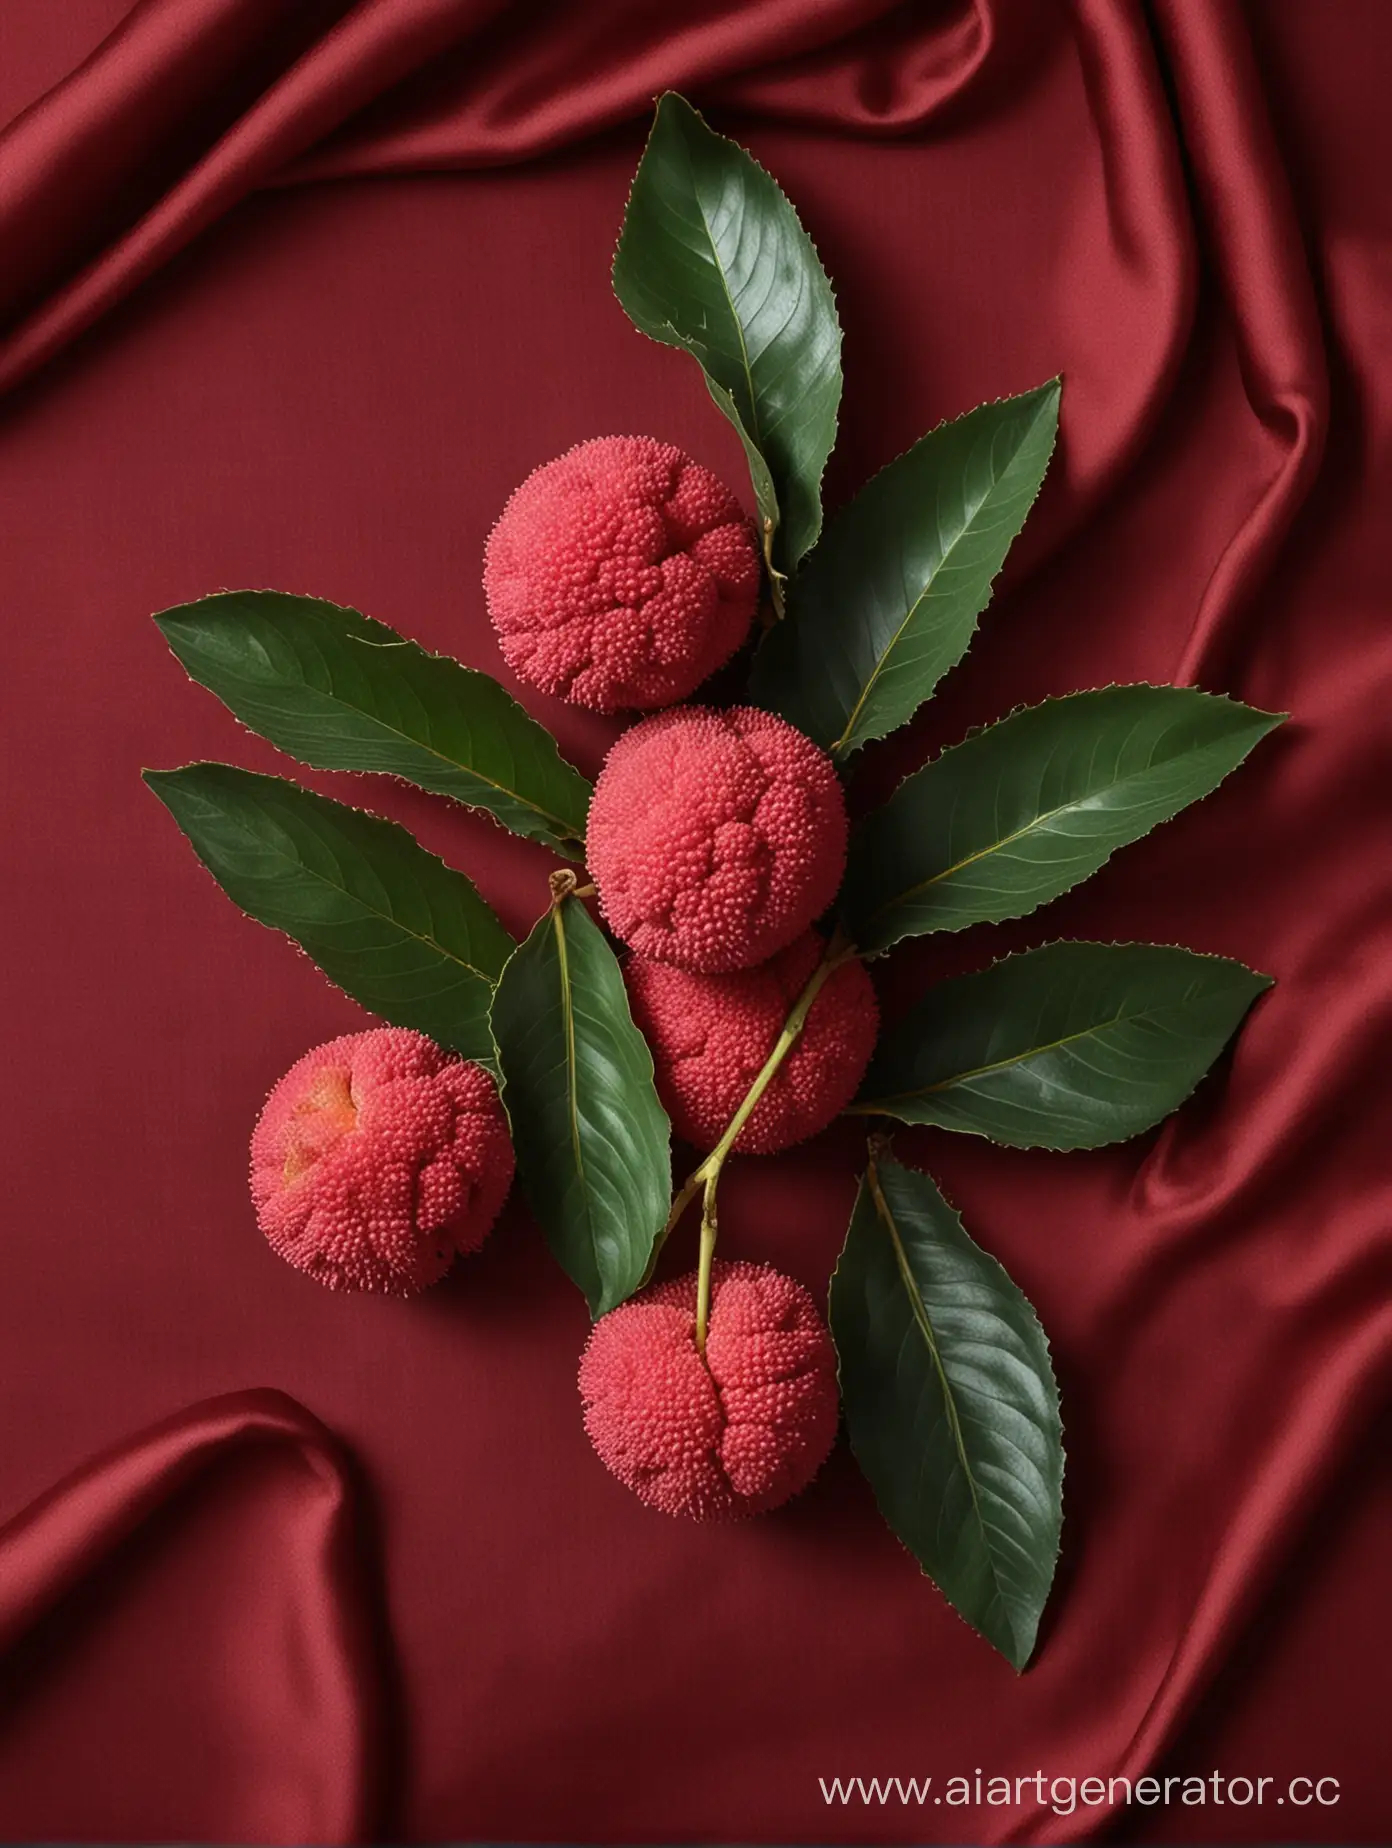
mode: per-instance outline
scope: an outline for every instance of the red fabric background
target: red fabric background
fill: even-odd
[[[1386,1841],[1387,1403],[1392,1347],[1383,1051],[1391,1006],[1389,496],[1392,491],[1392,121],[1383,96],[1392,29],[1381,1],[1081,0],[760,0],[652,8],[634,0],[140,0],[15,0],[0,13],[0,425],[5,1237],[0,1510],[14,1510],[101,1453],[0,1534],[0,1835],[9,1838],[895,1841],[1030,1839]],[[926,718],[866,762],[867,797],[945,740],[1025,699],[1122,678],[1194,679],[1295,716],[1232,783],[1040,918],[897,957],[886,994],[1049,935],[1146,936],[1240,956],[1279,976],[1220,1075],[1157,1137],[1094,1155],[1013,1154],[926,1132],[905,1137],[1039,1306],[1062,1377],[1069,1453],[1065,1555],[1036,1666],[1021,1681],[948,1611],[883,1529],[844,1451],[785,1514],[734,1532],[663,1522],[621,1491],[587,1450],[573,1386],[585,1312],[515,1203],[482,1254],[418,1304],[334,1299],[275,1261],[256,1235],[244,1189],[245,1139],[264,1091],[302,1049],[362,1018],[279,939],[242,921],[195,866],[137,772],[207,754],[284,767],[179,675],[147,614],[217,587],[268,584],[339,598],[501,675],[478,591],[482,539],[508,492],[534,464],[592,433],[650,430],[741,480],[740,457],[688,363],[639,339],[610,297],[606,269],[651,94],[676,83],[755,150],[791,190],[838,285],[848,385],[832,502],[940,417],[1064,370],[1062,458],[978,643]],[[827,1809],[819,1776],[972,1773],[1187,1771],[1340,1778],[1337,1809],[1212,1808],[1052,1817],[1028,1810]],[[858,1137],[849,1125],[812,1149],[736,1167],[722,1203],[723,1243],[824,1287],[852,1200]],[[336,780],[468,868],[519,932],[545,901],[546,854],[400,789]],[[612,732],[602,721],[529,700],[589,770]]]

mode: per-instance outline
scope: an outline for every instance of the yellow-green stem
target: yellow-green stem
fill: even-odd
[[[838,931],[790,1012],[776,1044],[716,1146],[682,1186],[674,1201],[661,1242],[670,1234],[699,1190],[704,1193],[697,1285],[696,1340],[698,1351],[704,1354],[709,1313],[711,1274],[717,1235],[716,1192],[721,1170],[739,1135],[801,1033],[818,994],[830,975],[855,952]]]
[[[698,1352],[704,1357],[708,1328],[713,1257],[718,1233],[716,1209],[716,1176],[712,1175],[706,1182],[702,1217],[698,1271],[695,1337]]]
[[[785,610],[783,591],[784,574],[778,571],[773,563],[773,545],[775,525],[771,518],[765,517],[762,524],[763,552],[771,602],[775,621],[782,621]]]

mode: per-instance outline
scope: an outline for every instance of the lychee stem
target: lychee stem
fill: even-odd
[[[704,1356],[708,1329],[713,1258],[718,1234],[716,1206],[716,1188],[718,1175],[712,1174],[705,1183],[698,1266],[695,1340],[698,1353]]]
[[[548,883],[552,905],[559,905],[567,897],[584,899],[596,896],[596,887],[592,884],[581,885],[575,871],[570,868],[560,868],[550,873]]]
[[[856,953],[838,928],[820,962],[794,1004],[776,1044],[716,1146],[689,1178],[675,1199],[660,1242],[665,1242],[699,1189],[704,1191],[700,1249],[698,1264],[695,1340],[698,1352],[704,1355],[709,1314],[711,1272],[717,1236],[716,1192],[723,1165],[739,1135],[801,1033],[819,992],[832,973]]]
[[[784,574],[778,571],[773,563],[773,543],[775,531],[775,523],[771,517],[765,516],[762,522],[762,546],[770,597],[775,621],[782,621],[785,611],[783,592]]]

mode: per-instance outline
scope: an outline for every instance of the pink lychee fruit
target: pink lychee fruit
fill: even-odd
[[[847,821],[842,791],[832,762],[814,743],[782,719],[753,707],[719,711],[689,706],[657,715],[629,728],[612,747],[597,782],[587,821],[587,857],[602,911],[614,932],[641,955],[711,974],[751,967],[793,942],[828,907],[838,889],[846,859]]]
[[[735,653],[748,632],[758,601],[762,570],[751,524],[735,497],[713,474],[674,446],[645,437],[607,437],[582,443],[536,471],[513,493],[487,542],[484,583],[489,612],[507,662],[530,685],[596,710],[653,709],[684,699]]]
[[[604,1465],[645,1502],[666,1513],[702,1520],[724,1520],[771,1511],[808,1486],[834,1444],[838,1420],[837,1362],[830,1335],[808,1290],[766,1265],[715,1263],[704,1359],[695,1345],[696,1272],[656,1286],[598,1320],[582,1357],[579,1380],[586,1429]]]
[[[339,1037],[304,1054],[273,1089],[256,1124],[251,1143],[251,1188],[260,1227],[277,1254],[328,1287],[409,1296],[440,1280],[457,1254],[478,1248],[497,1217],[513,1179],[514,1159],[508,1127],[493,1078],[482,1067],[448,1054],[419,1032],[379,1027]]]
[[[624,963],[633,1016],[653,1052],[658,1092],[678,1135],[704,1153],[720,1139],[773,1050],[792,1009],[820,961],[826,945],[811,930],[768,961],[752,969],[717,975],[696,974],[632,954]],[[835,968],[816,995],[801,1030],[733,1144],[735,1151],[765,1154],[785,1149],[822,1131],[853,1098],[872,1055],[879,1026],[875,990],[862,964],[854,958]]]

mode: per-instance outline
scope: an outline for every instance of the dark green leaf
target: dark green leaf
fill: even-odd
[[[963,1617],[1021,1670],[1031,1655],[1059,1553],[1063,1459],[1058,1393],[1044,1333],[1029,1303],[997,1262],[974,1243],[929,1177],[882,1156],[870,1160],[831,1287],[830,1310],[851,1447],[888,1524]]]
[[[427,853],[404,828],[271,777],[216,763],[199,763],[171,771],[146,771],[145,780],[174,817],[205,866],[234,902],[253,918],[290,936],[348,995],[394,1024],[415,1029],[466,1057],[491,1066],[495,1058],[487,1019],[493,986],[514,943],[468,879]]]
[[[793,586],[789,617],[770,631],[756,660],[752,685],[755,701],[781,714],[839,759],[908,721],[966,649],[1005,556],[1038,493],[1055,440],[1061,387],[1057,379],[1023,395],[982,406],[932,432],[874,477],[834,520]]]
[[[1170,946],[1060,942],[1005,959],[986,970],[935,985],[916,1008],[889,1029],[878,1047],[855,1110],[982,1135],[1011,1146],[1065,1150],[1122,1141],[1153,1126],[1184,1102],[1271,979],[1228,959]]]
[[[844,900],[846,927],[865,954],[883,950],[902,937],[1024,915],[1093,874],[1114,852],[1214,789],[1282,717],[1188,688],[1134,685],[1078,693],[1023,710],[954,746],[903,783],[886,805],[861,823],[853,842]]]
[[[643,334],[691,354],[701,366],[713,399],[737,430],[748,455],[759,513],[778,533],[774,561],[786,574],[815,542],[821,524],[820,481],[835,435],[841,387],[840,330],[829,283],[789,201],[769,175],[737,144],[713,132],[684,98],[669,92],[659,99],[654,125],[633,184],[614,264],[614,286],[622,306]]]
[[[652,1057],[631,1016],[624,981],[614,953],[581,902],[568,897],[552,907],[510,959],[496,990],[492,1018],[522,1180],[532,1207],[557,1260],[585,1295],[593,1315],[602,1315],[638,1289],[668,1213],[671,1191],[669,1122],[655,1092]]]
[[[217,695],[240,721],[289,754],[316,768],[385,773],[489,812],[513,832],[545,843],[571,859],[581,859],[590,785],[558,755],[554,740],[496,681],[445,656],[432,655],[372,618],[326,601],[270,591],[225,592],[163,612],[155,621],[190,676]]]

